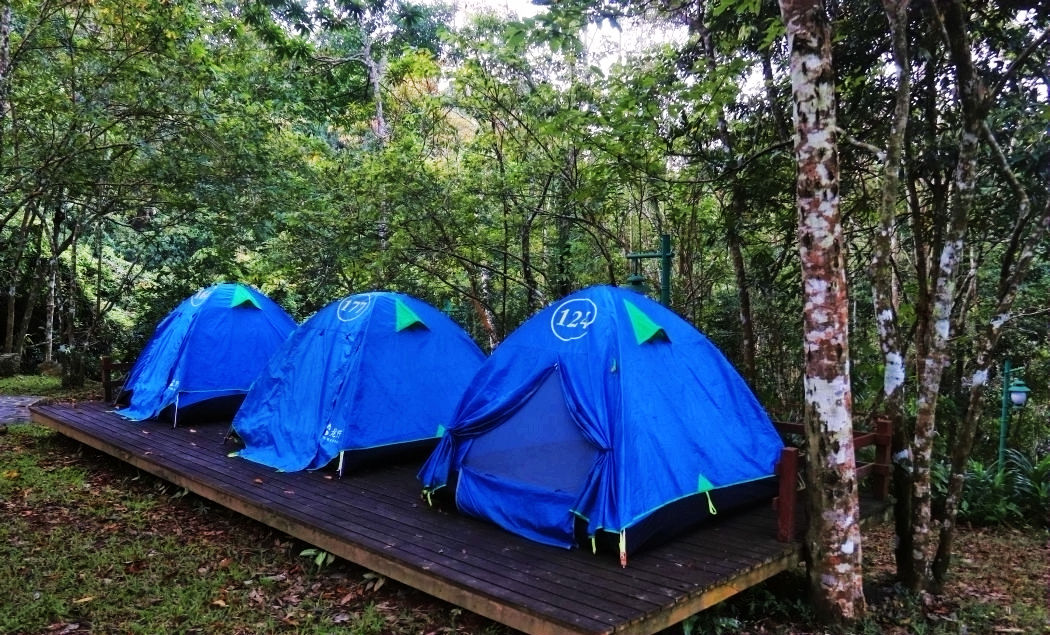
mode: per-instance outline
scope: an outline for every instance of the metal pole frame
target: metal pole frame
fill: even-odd
[[[661,234],[660,238],[661,248],[659,252],[636,252],[627,254],[627,258],[637,265],[641,259],[658,258],[661,260],[660,284],[660,302],[665,306],[670,306],[671,260],[675,254],[671,251],[670,234]]]

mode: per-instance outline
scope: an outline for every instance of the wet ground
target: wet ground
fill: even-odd
[[[15,423],[26,423],[30,421],[29,406],[43,398],[36,396],[14,396],[0,395],[0,425]]]

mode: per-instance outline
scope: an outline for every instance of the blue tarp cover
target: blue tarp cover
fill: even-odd
[[[210,399],[246,393],[273,353],[296,326],[294,320],[278,305],[256,289],[243,284],[221,283],[204,289],[181,303],[160,322],[131,370],[122,390],[122,397],[130,396],[127,407],[116,411],[123,417],[136,421],[154,418],[170,406],[186,407]]]
[[[329,304],[304,323],[275,356],[244,401],[232,425],[246,445],[239,456],[285,471],[322,468],[344,450],[375,448],[436,438],[448,423],[463,391],[485,357],[459,325],[426,303],[406,295],[390,292],[360,293]]]
[[[573,520],[584,519],[588,533],[625,531],[663,507],[691,495],[772,476],[783,443],[749,387],[717,348],[690,324],[665,307],[635,292],[603,285],[582,290],[542,310],[513,332],[491,355],[472,382],[442,440],[419,473],[425,489],[432,491],[447,484],[453,472],[457,473],[455,500],[460,511],[491,520],[518,534],[543,543],[567,547],[574,545]]]

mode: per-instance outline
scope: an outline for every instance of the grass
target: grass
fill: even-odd
[[[388,635],[470,633],[510,635],[506,628],[338,559],[330,561],[308,546],[36,425],[16,424],[0,435],[0,633],[333,633]],[[1047,529],[960,527],[951,580],[943,596],[911,596],[892,583],[892,531],[887,525],[866,534],[864,546],[869,615],[850,630],[855,633],[911,635],[1050,633],[1047,590],[1050,555]],[[806,586],[800,571],[780,575],[688,620],[682,629],[688,633],[759,635],[821,633],[802,591]]]
[[[101,383],[87,379],[83,388],[72,389],[62,388],[61,377],[45,375],[16,375],[11,377],[0,378],[0,395],[11,395],[15,396],[26,395],[39,396],[65,400],[96,398],[101,394]]]
[[[375,635],[391,633],[506,633],[505,628],[393,582],[380,583],[376,575],[339,559],[320,568],[301,554],[308,546],[96,452],[35,425],[16,424],[0,437],[0,594],[0,633],[332,633]]]

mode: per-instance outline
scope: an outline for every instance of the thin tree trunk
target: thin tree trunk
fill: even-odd
[[[62,365],[62,387],[67,388],[78,388],[84,385],[84,370],[83,366],[84,354],[77,336],[77,307],[79,295],[78,276],[78,261],[77,244],[79,240],[79,233],[75,228],[72,235],[70,265],[68,280],[64,295],[65,349],[64,353],[60,355],[60,361]]]
[[[1031,204],[1026,192],[1010,168],[1009,163],[988,126],[984,124],[982,128],[983,135],[991,149],[1000,169],[1005,175],[1019,201],[1015,236],[1029,224],[1031,228],[1023,242],[1008,258],[1004,258],[994,316],[983,328],[975,344],[976,354],[970,379],[966,411],[959,426],[955,441],[952,445],[951,469],[944,515],[939,528],[937,551],[933,561],[931,587],[935,592],[943,589],[950,563],[955,525],[963,490],[966,468],[976,433],[984,395],[994,361],[993,355],[1023,280],[1029,270],[1037,248],[1044,244],[1050,231],[1050,200],[1035,218],[1029,218]]]
[[[11,69],[10,37],[12,30],[12,8],[10,0],[3,0],[0,4],[0,123],[6,118],[8,109],[8,100]],[[3,133],[5,126],[0,124],[0,148],[3,148]]]
[[[909,0],[882,0],[892,42],[895,80],[897,84],[893,118],[883,162],[879,209],[879,221],[871,267],[873,298],[879,343],[883,361],[883,408],[895,431],[903,428],[903,394],[906,376],[905,353],[899,326],[897,285],[893,266],[895,249],[896,211],[900,187],[900,173],[909,114],[911,88],[907,36],[907,16]],[[904,486],[897,490],[898,531],[897,572],[913,571],[911,559],[911,529],[910,516],[911,464],[903,436],[898,434],[898,447],[894,448],[895,481]]]
[[[741,357],[740,372],[750,385],[755,385],[757,375],[756,364],[756,340],[749,285],[738,226],[741,220],[745,205],[744,193],[738,179],[734,181],[731,191],[730,209],[726,220],[726,236],[737,287]]]
[[[972,203],[972,190],[957,189],[950,232],[940,255],[937,278],[932,300],[928,350],[919,379],[916,422],[912,446],[913,470],[913,552],[915,571],[912,589],[917,591],[925,588],[929,580],[933,540],[931,474],[933,445],[936,431],[936,409],[943,372],[947,365],[951,315],[956,275],[966,229],[968,211]],[[971,130],[964,129],[956,175],[956,188],[972,188],[976,167],[977,137]]]
[[[8,256],[12,258],[7,293],[5,330],[4,337],[4,353],[10,353],[14,351],[14,330],[16,319],[16,308],[21,265],[30,237],[30,225],[33,215],[26,207],[23,211],[23,217],[20,229],[17,234],[16,245],[13,251],[13,255]],[[42,227],[38,225],[37,229],[38,235]]]
[[[961,106],[962,122],[958,157],[954,177],[951,219],[940,255],[931,306],[931,328],[928,335],[928,348],[920,381],[913,449],[914,470],[913,479],[913,522],[915,578],[913,590],[925,589],[930,585],[936,545],[932,513],[931,476],[932,453],[936,429],[936,409],[942,376],[949,360],[949,341],[952,310],[957,275],[973,201],[977,170],[977,153],[984,108],[981,81],[969,60],[969,46],[962,9],[956,2],[946,2],[944,14],[938,14],[938,27],[944,31],[955,63],[958,97]]]
[[[846,621],[858,618],[864,611],[858,493],[852,427],[852,396],[849,373],[848,302],[838,190],[838,166],[833,66],[831,61],[830,30],[823,4],[817,0],[781,0],[780,5],[789,41],[796,160],[798,165],[797,190],[799,250],[803,276],[805,375],[805,414],[810,502],[810,526],[807,538],[811,563],[810,579],[818,614],[828,621]]]
[[[736,158],[734,139],[730,133],[724,107],[720,107],[717,121],[718,137],[724,147],[727,166],[733,166],[730,171],[729,204],[723,211],[724,230],[737,288],[738,308],[738,324],[740,331],[740,371],[747,382],[754,387],[756,378],[756,341],[749,285],[739,229],[746,211],[746,193],[742,184],[739,163]],[[701,3],[701,11],[697,19],[690,24],[690,28],[702,39],[707,68],[713,76],[717,71],[716,50],[712,32],[707,25]],[[777,104],[771,101],[774,112],[779,112]],[[771,68],[766,82],[772,83]],[[772,91],[771,85],[766,88]]]
[[[496,321],[495,316],[492,312],[487,301],[490,296],[490,273],[482,267],[477,273],[474,297],[472,298],[476,314],[480,321],[482,328],[487,335],[489,351],[495,350],[500,341],[496,328]]]
[[[363,42],[362,60],[366,67],[374,98],[376,116],[375,131],[376,136],[383,145],[389,140],[389,128],[385,118],[381,84],[386,65],[385,57],[377,61],[373,56],[373,41],[369,32],[365,29],[362,33]]]
[[[46,273],[47,261],[42,255],[38,255],[34,266],[30,286],[26,293],[26,298],[20,325],[14,340],[14,346],[12,352],[21,356],[24,352],[26,339]]]
[[[48,259],[48,277],[47,292],[45,308],[44,339],[44,363],[47,364],[53,362],[54,341],[54,323],[56,310],[57,282],[57,258],[53,253]]]
[[[79,240],[79,232],[74,231],[71,247],[69,282],[65,294],[66,299],[65,302],[66,307],[65,314],[65,344],[71,348],[75,342],[76,298],[78,289],[77,284],[77,266],[78,262],[77,253],[77,244]]]
[[[778,138],[783,142],[789,141],[790,135],[790,131],[786,119],[776,95],[775,82],[770,54],[768,50],[764,50],[761,57],[763,74],[763,80],[767,101],[773,118],[776,131]]]

